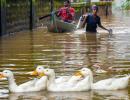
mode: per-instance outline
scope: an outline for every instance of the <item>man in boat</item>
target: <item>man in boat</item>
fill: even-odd
[[[71,2],[68,0],[64,2],[64,7],[63,7],[58,10],[57,16],[61,18],[61,21],[62,19],[65,23],[66,22],[70,23],[74,21],[75,11],[75,9],[71,7]]]
[[[109,32],[110,33],[113,31],[110,29],[105,28],[101,23],[101,20],[99,16],[97,15],[98,11],[98,6],[94,5],[92,7],[92,13],[90,14],[85,14],[85,17],[83,21],[83,26],[84,28],[85,24],[87,24],[86,27],[86,32],[89,33],[87,32],[91,33],[95,33],[97,32],[96,28],[97,30],[97,26],[98,26],[103,29]]]

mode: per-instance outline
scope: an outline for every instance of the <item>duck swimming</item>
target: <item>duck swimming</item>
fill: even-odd
[[[126,89],[124,88],[128,87],[128,83],[129,81],[130,75],[125,75],[122,77],[115,77],[102,80],[99,81],[93,84],[92,89],[101,90],[113,90]]]
[[[46,83],[47,79],[46,75],[45,77],[41,77],[40,79],[35,79],[27,82],[20,85],[17,85],[14,78],[13,72],[9,70],[5,70],[1,73],[0,74],[0,78],[7,78],[10,92],[29,92],[40,91],[45,89],[46,85],[45,85],[42,83]]]
[[[93,76],[92,71],[88,68],[84,68],[82,69],[88,70],[87,75],[90,77],[89,82],[89,83],[85,85],[89,85],[87,86],[91,85],[91,89],[98,90],[114,90],[125,89],[128,85],[129,80],[130,76],[130,75],[125,75],[122,77],[121,78],[117,77],[110,78],[98,81],[99,82],[93,83]]]
[[[76,83],[72,85],[72,82],[71,84],[68,80],[68,82],[60,83],[59,84],[55,82],[55,74],[54,69],[52,69],[46,68],[48,69],[44,69],[45,76],[46,74],[48,78],[47,85],[47,90],[49,91],[56,92],[63,91],[61,92],[68,91],[87,91],[91,89],[91,86],[90,81],[91,83],[90,79],[92,79],[87,75],[88,71],[87,73],[88,70],[83,69],[79,70],[78,77],[78,78],[74,79],[78,81]],[[85,78],[79,81],[76,79],[80,79],[81,75],[82,76]],[[87,84],[89,85],[86,85]]]
[[[72,85],[76,83],[80,80],[82,79],[80,74],[76,72],[74,75],[70,76],[61,76],[58,78],[55,78],[54,82],[55,80],[55,83],[59,84],[62,83]],[[46,69],[42,66],[37,66],[36,70],[28,73],[32,74],[30,75],[37,75],[42,76],[40,75],[44,73],[44,69]],[[55,76],[56,77],[55,72],[53,69],[53,76]]]
[[[34,75],[38,75],[39,77],[43,75],[41,74],[44,74],[44,70],[45,68],[44,67],[39,65],[39,66],[36,67],[36,70],[32,71],[33,72],[28,72],[28,74]],[[63,82],[70,81],[68,80],[72,77],[70,76],[58,76],[58,78],[55,78],[55,82],[58,83],[62,83]],[[55,73],[55,72],[54,71],[54,73]]]

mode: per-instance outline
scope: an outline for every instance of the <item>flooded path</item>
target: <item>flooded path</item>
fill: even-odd
[[[123,74],[130,73],[130,12],[126,11],[115,11],[111,18],[102,17],[103,22],[102,24],[108,28],[113,28],[113,36],[108,35],[106,31],[99,29],[98,30],[99,33],[97,35],[91,34],[87,34],[82,30],[78,30],[72,33],[48,33],[46,29],[38,29],[33,32],[24,32],[16,34],[12,34],[6,37],[0,38],[0,71],[3,71],[5,69],[9,69],[13,71],[15,75],[16,83],[20,84],[34,78],[24,73],[31,71],[35,69],[34,64],[41,65],[48,67],[56,69],[56,75],[71,75],[74,71],[83,67],[91,66],[97,62],[103,65],[103,69],[107,70],[111,67],[111,71],[107,74],[103,74],[94,76],[94,82],[100,80],[111,77],[117,75]],[[114,99],[123,100],[129,100],[130,96],[130,91],[129,86],[126,90],[110,91],[96,91],[84,92],[54,93],[46,92],[46,91],[30,93],[18,93],[14,94],[12,93],[0,96],[9,100],[29,100],[27,99],[34,100],[90,100],[116,100]],[[0,81],[0,88],[8,88],[7,81]]]

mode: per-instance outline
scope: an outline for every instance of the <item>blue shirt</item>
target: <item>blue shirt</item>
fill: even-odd
[[[86,27],[86,31],[89,32],[97,32],[97,31],[96,28],[97,30],[97,25],[101,25],[100,18],[100,17],[96,15],[95,17],[93,14],[89,14],[86,19],[86,23],[87,23]]]

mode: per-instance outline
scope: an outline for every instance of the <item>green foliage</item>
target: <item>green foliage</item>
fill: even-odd
[[[127,1],[123,3],[122,8],[126,10],[130,10],[130,0],[125,0]]]
[[[6,5],[6,0],[0,0],[0,6],[3,7]]]
[[[76,12],[80,11],[81,8],[86,7],[87,8],[95,4],[95,5],[100,6],[108,5],[112,5],[112,2],[92,2],[91,4],[89,3],[72,3],[72,8],[73,6],[76,10]]]
[[[91,5],[95,4],[96,5],[101,6],[108,5],[112,5],[112,2],[92,2]]]

